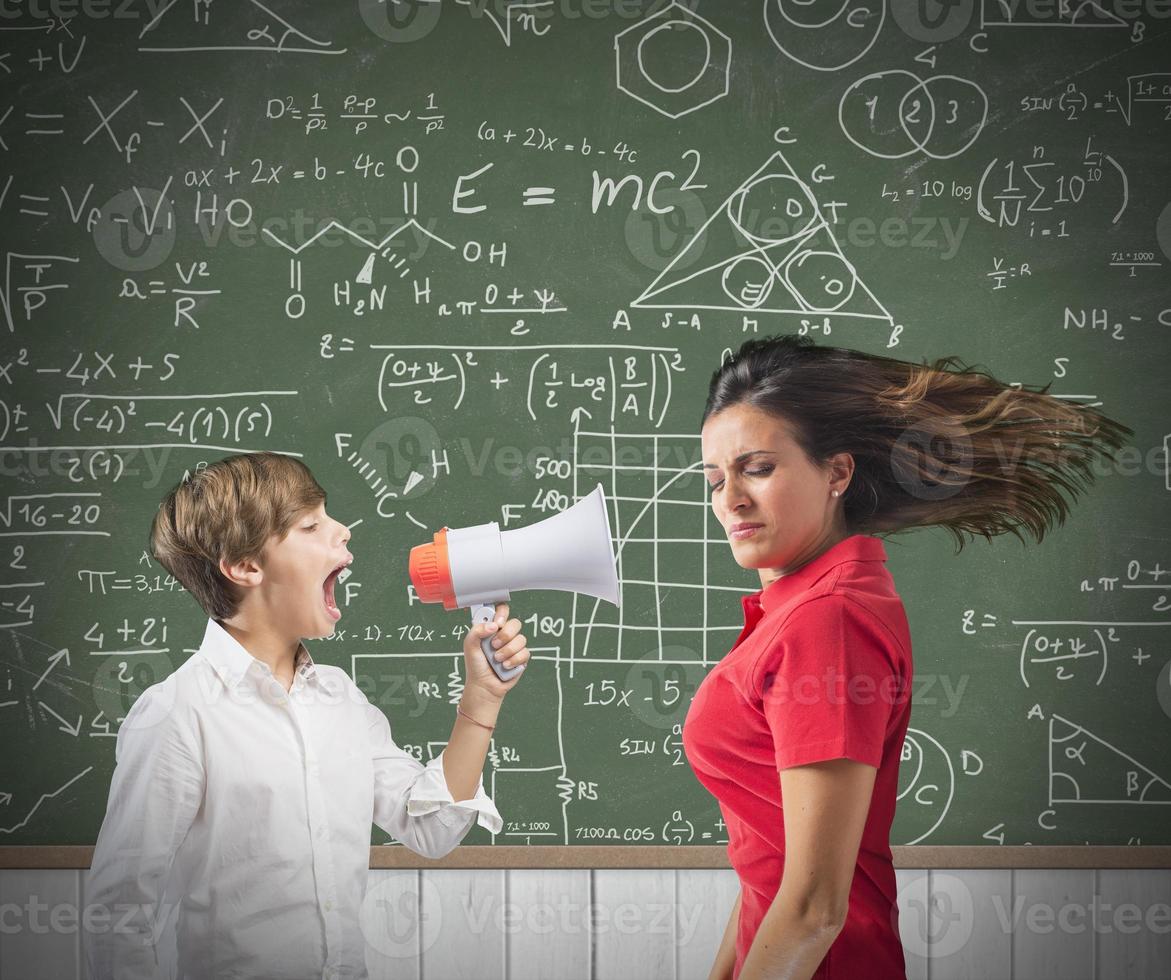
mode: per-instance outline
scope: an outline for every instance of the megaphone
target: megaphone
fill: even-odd
[[[564,511],[526,527],[501,532],[496,522],[455,529],[441,528],[430,543],[412,547],[409,558],[409,576],[422,602],[442,602],[446,609],[470,607],[473,624],[492,620],[495,603],[510,600],[512,590],[547,589],[582,593],[620,606],[620,591],[603,488],[600,482],[590,494]],[[480,642],[483,653],[499,678],[506,681],[520,671],[521,665],[507,669],[495,660],[489,637]]]

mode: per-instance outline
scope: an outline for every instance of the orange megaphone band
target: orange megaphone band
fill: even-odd
[[[421,601],[428,603],[442,601],[445,609],[450,610],[457,608],[455,594],[450,569],[446,526],[435,533],[432,543],[412,547],[409,557],[409,576]]]

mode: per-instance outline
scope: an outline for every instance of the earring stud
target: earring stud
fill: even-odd
[[[832,496],[836,497],[840,495],[840,491],[836,489],[832,491]]]

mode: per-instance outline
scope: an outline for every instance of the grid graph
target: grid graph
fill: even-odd
[[[581,659],[623,662],[652,659],[692,662],[706,666],[720,659],[731,647],[743,626],[740,597],[760,588],[755,572],[740,568],[733,559],[722,528],[712,513],[700,462],[700,440],[697,434],[621,433],[612,428],[607,431],[576,430],[574,434],[574,502],[601,482],[606,493],[622,598],[620,609],[587,596],[575,596],[570,634],[570,662]]]

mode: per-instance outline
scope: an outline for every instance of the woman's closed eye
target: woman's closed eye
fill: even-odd
[[[743,471],[744,475],[751,476],[764,476],[770,474],[775,467],[772,464],[754,469],[747,469]],[[724,484],[723,479],[709,483],[709,487],[712,492],[719,490]]]

